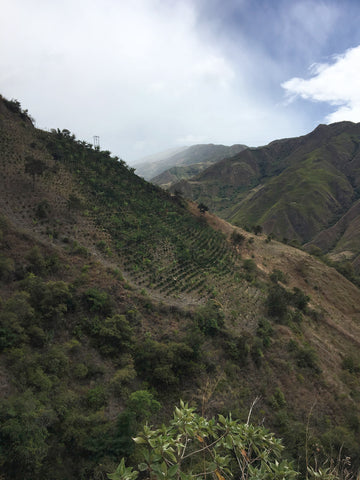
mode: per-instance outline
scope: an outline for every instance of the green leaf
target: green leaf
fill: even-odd
[[[142,463],[138,464],[138,467],[140,471],[143,471],[147,470],[148,466],[146,463]]]
[[[167,473],[167,466],[165,462],[162,462],[161,467],[160,465],[161,470],[164,474],[165,476]]]
[[[137,438],[132,438],[135,443],[138,444],[145,444],[147,443],[145,439],[141,437],[135,437]]]
[[[219,422],[223,424],[224,425],[226,424],[226,420],[224,416],[220,414],[218,416]]]
[[[174,464],[176,465],[171,466],[168,471],[168,476],[170,476],[171,477],[176,475],[179,469],[179,464]]]
[[[166,456],[170,458],[171,461],[175,462],[177,461],[176,457],[174,453],[170,451],[167,451],[166,454]]]

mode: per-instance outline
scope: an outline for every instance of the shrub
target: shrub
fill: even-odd
[[[284,394],[280,388],[278,387],[277,387],[274,393],[270,398],[270,403],[273,409],[277,410],[282,408],[286,406],[286,402]]]
[[[127,365],[117,370],[112,378],[111,377],[110,384],[112,389],[117,395],[121,395],[124,391],[124,386],[133,380],[136,376],[136,371],[132,362]]]
[[[273,333],[273,329],[270,322],[269,321],[265,319],[261,319],[259,322],[258,327],[256,333],[257,336],[262,339],[263,345],[266,348],[270,346],[271,342],[271,337]]]
[[[18,345],[25,341],[27,337],[24,329],[19,323],[17,319],[15,314],[7,312],[1,312],[0,317],[0,352],[4,350]]]
[[[10,258],[5,257],[4,255],[0,254],[0,280],[8,280],[12,272],[13,273],[15,269],[14,261]]]
[[[294,306],[300,310],[304,311],[305,310],[310,299],[310,297],[305,294],[302,290],[294,286],[293,291],[291,297],[291,302]]]
[[[298,366],[302,368],[307,368],[312,370],[316,373],[322,372],[317,364],[318,358],[316,353],[314,349],[308,345],[306,345],[303,347],[298,346],[295,354]]]
[[[91,312],[97,312],[102,314],[107,315],[111,314],[112,306],[112,302],[110,296],[105,291],[101,291],[96,288],[89,288],[84,294],[83,298],[86,305]]]
[[[86,377],[88,373],[88,369],[86,365],[83,363],[78,363],[73,367],[72,371],[75,378],[82,379]]]
[[[243,424],[236,420],[232,420],[231,416],[226,418],[219,414],[217,421],[214,417],[209,420],[196,414],[194,408],[190,408],[187,404],[180,402],[180,408],[175,408],[173,419],[169,423],[156,430],[146,425],[141,433],[133,440],[140,448],[138,469],[146,475],[156,480],[174,479],[190,480],[197,477],[204,478],[216,478],[220,480],[234,476],[234,478],[244,478],[282,480],[294,479],[297,475],[289,462],[281,459],[282,446],[281,441],[277,439],[263,427]],[[125,462],[123,458],[115,473],[107,476],[112,480],[136,480],[139,472],[125,466]]]
[[[112,317],[108,317],[102,322],[96,335],[96,340],[102,354],[107,355],[113,355],[125,352],[131,349],[134,343],[133,336],[133,332],[131,327],[125,316],[117,314]]]
[[[278,269],[274,269],[272,273],[270,274],[270,278],[273,283],[277,283],[280,282],[286,284],[287,282],[286,276],[285,276],[284,272]]]
[[[144,421],[149,419],[153,415],[161,409],[161,405],[154,397],[152,393],[146,390],[138,390],[131,394],[127,403],[127,409],[135,415],[136,419]]]
[[[32,178],[33,182],[33,187],[34,185],[36,176],[41,176],[48,167],[47,166],[42,160],[38,159],[35,158],[31,156],[27,156],[25,160],[25,173],[29,174]]]
[[[204,215],[206,211],[210,210],[209,209],[204,203],[200,203],[198,204],[198,208],[200,212],[200,213]]]
[[[268,294],[266,302],[268,314],[271,317],[276,319],[282,323],[286,318],[288,313],[288,306],[289,300],[287,291],[282,287],[277,284],[269,288]]]
[[[48,218],[51,213],[51,208],[49,202],[46,200],[42,200],[37,206],[35,210],[35,214],[37,218],[41,220],[44,219]]]
[[[36,325],[32,325],[27,329],[27,333],[30,339],[30,340],[32,346],[40,348],[44,346],[46,342],[46,335],[43,329],[40,327]]]
[[[254,280],[257,272],[257,266],[253,259],[245,259],[243,262],[243,267],[245,271],[245,277],[248,282],[249,280],[249,282]]]
[[[343,358],[342,363],[342,367],[343,369],[348,371],[351,373],[359,373],[360,371],[360,363],[359,359],[355,359],[352,355],[347,355]]]
[[[0,462],[2,466],[2,471],[8,473],[8,477],[17,480],[28,478],[40,478],[39,473],[42,463],[48,452],[49,446],[47,440],[48,434],[48,428],[54,421],[54,413],[39,401],[30,390],[26,390],[24,393],[15,395],[7,399],[0,402]]]
[[[6,302],[3,308],[3,312],[14,314],[21,325],[26,326],[31,325],[34,319],[35,312],[30,303],[31,299],[30,295],[26,292],[18,291]]]
[[[244,235],[240,233],[235,230],[234,230],[231,235],[231,240],[234,245],[241,245],[245,241],[245,237]]]
[[[193,361],[196,357],[196,354],[191,347],[183,342],[173,342],[165,343],[154,340],[148,336],[143,343],[137,347],[135,357],[137,370],[145,375],[147,380],[155,384],[170,385],[177,384],[181,378],[187,375],[193,367]]]
[[[249,355],[251,350],[252,340],[252,336],[244,334],[240,337],[236,337],[230,340],[227,344],[227,351],[231,359],[233,360],[241,366],[245,366],[247,364]]]
[[[53,321],[61,319],[68,310],[68,308],[72,306],[72,296],[68,284],[62,281],[49,281],[51,282],[44,283],[40,297],[40,301],[38,305],[38,308],[45,318]]]
[[[42,365],[46,372],[60,377],[64,375],[68,372],[69,366],[69,359],[62,349],[60,345],[54,345],[49,348],[47,352],[42,355]]]
[[[252,231],[253,231],[255,235],[257,235],[262,233],[263,229],[261,225],[255,225],[252,227]]]
[[[105,403],[107,398],[107,394],[105,390],[103,385],[98,385],[93,388],[88,390],[88,391],[86,395],[86,400],[87,404],[91,409],[96,410],[100,409]]]
[[[196,323],[199,328],[205,335],[214,336],[223,328],[224,324],[224,314],[219,304],[212,300],[209,300],[205,306],[199,308],[195,313],[194,319]]]
[[[35,246],[28,252],[25,258],[29,262],[28,271],[31,272],[36,275],[40,275],[44,274],[46,267],[46,262],[38,246]]]

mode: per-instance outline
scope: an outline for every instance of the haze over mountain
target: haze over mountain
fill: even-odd
[[[341,122],[329,125],[320,125],[312,132],[305,136],[274,141],[263,147],[246,149],[232,158],[225,159],[208,168],[192,179],[182,181],[172,186],[171,191],[179,190],[187,197],[198,202],[203,202],[214,212],[238,226],[261,225],[267,234],[273,234],[280,239],[286,239],[318,246],[338,259],[350,260],[358,270],[360,266],[360,151],[360,124],[349,122]]]
[[[230,146],[208,144],[204,145],[195,145],[188,147],[184,147],[175,152],[172,150],[168,153],[164,152],[157,155],[148,157],[146,162],[135,165],[137,174],[154,183],[161,186],[166,185],[182,178],[187,178],[201,171],[208,166],[224,158],[233,156],[245,148],[247,148],[243,145],[234,145]]]

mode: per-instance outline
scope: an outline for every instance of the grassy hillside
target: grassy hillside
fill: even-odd
[[[193,179],[176,184],[171,188],[182,191],[185,196],[205,203],[215,212],[238,226],[261,225],[266,233],[271,233],[280,239],[284,238],[302,243],[310,242],[317,246],[326,248],[325,252],[350,260],[356,269],[358,265],[359,247],[359,215],[356,206],[360,193],[360,160],[359,145],[360,125],[349,122],[344,122],[327,126],[322,125],[307,136],[273,142],[266,146],[241,152],[232,159],[227,159],[209,168]],[[338,222],[338,227],[332,228]]]
[[[351,457],[352,472],[360,466],[360,453],[357,439],[360,423],[359,396],[360,290],[337,272],[303,251],[244,231],[169,194],[137,177],[122,161],[75,139],[68,130],[47,132],[35,129],[27,113],[15,102],[0,100],[0,462],[3,479],[97,479],[114,470],[122,454],[131,461],[132,437],[147,418],[156,424],[167,420],[180,397],[189,402],[205,416],[232,411],[235,418],[245,421],[254,397],[262,397],[253,413],[253,422],[263,422],[285,439],[288,454],[303,471],[307,457],[312,465],[340,452]]]

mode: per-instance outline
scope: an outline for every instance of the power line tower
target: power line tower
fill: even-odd
[[[93,136],[94,149],[96,150],[100,150],[100,147],[99,136]]]

